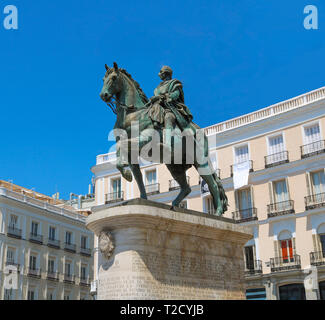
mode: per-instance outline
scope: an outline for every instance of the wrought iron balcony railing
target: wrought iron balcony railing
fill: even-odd
[[[310,255],[310,261],[311,265],[317,266],[324,265],[325,265],[325,251],[321,251],[319,252],[311,252]]]
[[[47,279],[54,281],[59,281],[59,274],[58,272],[50,271],[52,270],[48,271],[47,272]]]
[[[7,260],[5,264],[7,266],[12,266],[16,268],[17,272],[21,271],[20,270],[20,264],[16,263],[15,262],[11,260]]]
[[[76,244],[68,243],[65,242],[64,246],[64,250],[72,252],[76,252]]]
[[[246,160],[249,161],[249,168],[250,170],[248,171],[252,172],[254,171],[253,166],[253,161],[251,160]],[[233,169],[234,165],[232,165],[231,164],[230,169],[231,177],[233,177]],[[241,164],[245,162],[247,161],[244,161],[244,162],[234,164],[236,165],[237,164]]]
[[[41,278],[41,269],[37,268],[29,267],[27,273],[27,275],[32,277]]]
[[[314,155],[320,154],[325,152],[325,140],[321,140],[305,145],[301,146],[301,156],[302,160],[304,158],[310,157]]]
[[[160,185],[159,183],[155,183],[155,184],[146,185],[145,187],[147,195],[149,195],[158,194],[160,191]]]
[[[64,282],[69,283],[75,283],[75,276],[70,274],[64,274],[64,279],[63,277]]]
[[[91,256],[91,249],[89,248],[80,247],[80,254],[87,256]]]
[[[293,270],[297,270],[301,269],[301,260],[300,255],[294,255],[289,257],[289,256],[285,258],[283,257],[279,257],[271,258],[270,260],[270,264],[271,272],[275,272]]]
[[[289,162],[289,155],[288,151],[281,151],[283,152],[276,153],[271,155],[265,156],[265,168],[268,168],[280,165]]]
[[[80,280],[79,284],[82,286],[86,286],[88,287],[90,286],[90,282],[89,278],[85,278],[81,277]]]
[[[38,234],[32,233],[30,233],[29,241],[35,243],[42,244],[43,242],[43,236]]]
[[[249,208],[247,209],[241,209],[236,211],[232,213],[233,217],[234,220],[238,223],[250,221],[257,220],[257,209],[255,208]]]
[[[267,205],[267,209],[268,216],[269,218],[273,217],[278,216],[295,213],[294,206],[294,201],[292,200],[286,200],[288,201],[279,202]]]
[[[309,210],[325,206],[325,193],[318,193],[320,194],[316,194],[305,197],[305,206],[306,210]]]
[[[169,191],[180,189],[180,187],[176,180],[169,180]],[[186,178],[187,180],[188,185],[190,182],[190,177],[188,176]]]
[[[246,261],[245,270],[245,274],[246,276],[250,276],[260,274],[262,274],[262,261],[258,260],[254,260],[250,261]]]
[[[57,240],[52,238],[48,238],[47,246],[48,245],[50,247],[59,249],[60,247],[60,240]]]
[[[11,226],[9,225],[7,230],[7,234],[8,236],[16,238],[21,239],[22,235],[22,230],[15,227],[16,226]]]
[[[124,193],[123,191],[119,191],[117,192],[109,193],[105,195],[105,200],[106,204],[111,203],[122,201],[124,200]]]

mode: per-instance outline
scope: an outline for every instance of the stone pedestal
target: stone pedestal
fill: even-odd
[[[98,300],[131,299],[159,299],[163,300],[190,299],[245,299],[243,246],[252,236],[248,227],[244,227],[234,223],[231,219],[222,218],[184,209],[170,210],[170,206],[145,200],[135,199],[114,207],[100,206],[93,209],[94,213],[87,218],[87,227],[99,237],[99,253]]]

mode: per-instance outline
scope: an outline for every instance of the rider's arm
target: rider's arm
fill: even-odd
[[[177,88],[176,90],[170,93],[168,98],[167,102],[172,102],[170,101],[177,100],[179,98],[180,94],[179,90]]]

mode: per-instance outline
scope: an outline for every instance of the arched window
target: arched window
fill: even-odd
[[[280,243],[281,253],[282,262],[285,263],[292,262],[294,261],[293,246],[292,239],[292,235],[288,230],[284,230],[286,231],[283,231],[279,234],[278,239]]]

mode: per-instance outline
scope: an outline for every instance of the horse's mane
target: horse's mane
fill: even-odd
[[[141,99],[144,104],[146,104],[148,102],[148,98],[147,97],[141,88],[138,82],[133,79],[131,75],[125,69],[119,68],[119,71],[123,73],[125,75],[132,81],[139,93]]]

